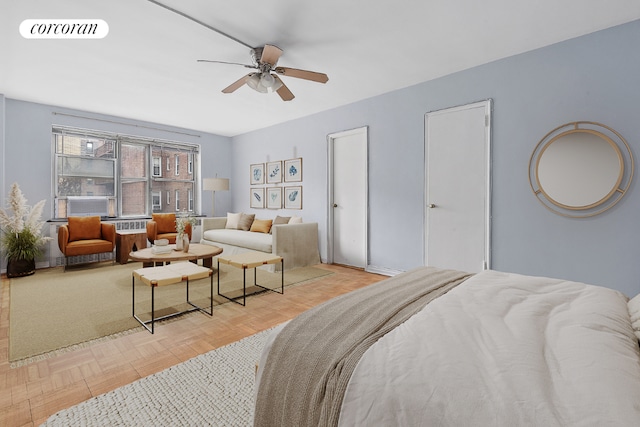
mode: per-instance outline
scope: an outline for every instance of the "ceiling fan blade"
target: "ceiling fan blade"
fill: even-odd
[[[234,65],[239,65],[248,68],[257,68],[256,66],[252,65],[245,64],[233,62],[220,61],[214,60],[198,59],[197,62],[217,63],[223,64]]]
[[[277,67],[274,71],[279,74],[289,77],[293,77],[317,82],[321,83],[325,83],[328,81],[328,77],[326,74],[304,70],[292,68],[284,67]]]
[[[244,76],[230,85],[221,91],[224,93],[232,93],[246,83],[252,75],[254,73],[250,73],[250,74]]]
[[[263,49],[261,57],[259,62],[270,64],[273,68],[284,51],[279,48],[272,45],[266,44]]]
[[[281,84],[281,85],[276,91],[283,101],[289,101],[295,98],[293,94],[278,76],[274,76],[275,80]]]

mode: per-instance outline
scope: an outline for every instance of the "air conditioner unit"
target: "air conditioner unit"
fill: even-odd
[[[105,197],[73,197],[69,196],[67,200],[67,216],[96,216],[107,217],[109,214],[109,200]]]

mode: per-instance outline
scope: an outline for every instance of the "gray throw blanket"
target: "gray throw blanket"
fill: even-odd
[[[342,295],[301,314],[286,325],[274,341],[262,372],[255,408],[254,426],[266,427],[283,426],[334,426],[338,424],[343,397],[352,373],[364,352],[380,338],[419,311],[432,300],[442,295],[469,277],[468,273],[426,267],[422,267],[355,291]]]

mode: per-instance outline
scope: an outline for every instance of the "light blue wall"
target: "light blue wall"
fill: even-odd
[[[2,94],[0,94],[0,201],[4,201],[6,199],[5,192],[5,161],[6,157],[5,152],[5,96]],[[3,259],[2,249],[0,249],[0,259]]]
[[[30,205],[42,199],[46,199],[44,219],[49,219],[53,214],[51,203],[52,185],[52,148],[51,131],[52,125],[61,125],[168,140],[195,143],[201,145],[201,172],[203,177],[213,177],[216,173],[221,177],[230,176],[232,171],[231,158],[231,138],[206,133],[122,118],[91,113],[0,97],[0,101],[6,101],[4,111],[0,110],[4,124],[5,145],[0,138],[0,153],[5,160],[0,177],[4,177],[0,192],[6,195],[12,183],[18,182]],[[216,195],[216,208],[221,211],[231,209],[231,194],[221,192]],[[212,207],[211,192],[203,192],[202,207],[204,213],[210,215]]]
[[[249,164],[301,156],[304,162],[304,208],[300,213],[306,221],[318,221],[321,233],[321,256],[326,258],[327,184],[327,134],[369,125],[369,216],[370,266],[406,271],[423,263],[424,147],[424,113],[490,98],[494,99],[493,128],[492,267],[498,270],[563,278],[612,287],[632,296],[640,292],[640,236],[639,220],[640,200],[635,177],[627,196],[611,210],[590,219],[569,219],[550,212],[537,201],[528,185],[528,164],[531,152],[548,131],[567,122],[585,120],[600,122],[614,128],[627,139],[635,157],[640,151],[640,121],[638,117],[640,62],[637,47],[640,43],[640,20],[631,23],[481,66],[343,107],[233,138],[233,210],[249,212]],[[253,210],[260,217],[273,217],[277,212]]]

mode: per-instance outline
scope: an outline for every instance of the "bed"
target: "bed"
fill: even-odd
[[[470,275],[463,272],[422,267],[336,298],[312,309],[276,329],[269,338],[261,357],[256,382],[255,426],[423,426],[608,425],[617,426],[640,425],[640,349],[634,326],[640,326],[640,298],[631,300],[616,290],[574,282],[491,271]],[[637,306],[639,314],[629,314],[632,301]]]

